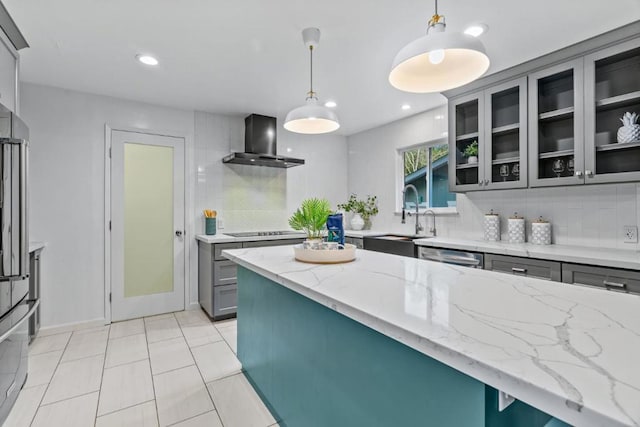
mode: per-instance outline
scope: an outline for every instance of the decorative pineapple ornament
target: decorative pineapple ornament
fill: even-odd
[[[623,143],[640,142],[640,124],[636,123],[639,117],[637,113],[626,112],[622,118],[620,119],[623,124],[624,125],[618,129],[617,136],[618,143]]]

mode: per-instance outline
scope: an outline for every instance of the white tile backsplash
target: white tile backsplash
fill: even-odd
[[[223,231],[242,231],[288,229],[288,218],[305,197],[326,197],[333,206],[347,199],[347,150],[346,137],[339,135],[298,135],[278,128],[278,154],[305,159],[305,165],[287,169],[228,164],[222,164],[222,158],[231,152],[244,150],[244,116],[225,116],[202,112],[195,112],[195,159],[197,174],[195,194],[196,233],[202,233],[204,229],[203,209],[215,209],[224,223]]]
[[[551,221],[553,242],[563,244],[639,250],[640,245],[623,243],[623,225],[640,225],[640,184],[636,183],[615,184],[473,192],[457,195],[457,215],[437,216],[437,231],[439,236],[483,239],[483,215],[492,209],[502,216],[501,230],[503,239],[507,238],[507,218],[515,212],[527,218],[527,237],[531,232],[531,220],[541,216]],[[348,137],[349,153],[349,192],[361,195],[376,194],[379,198],[380,214],[373,218],[373,229],[396,232],[413,232],[413,219],[402,226],[400,216],[394,214],[396,203],[395,199],[398,149],[438,139],[446,125],[446,107],[441,107]],[[435,120],[436,116],[444,116],[445,120]]]

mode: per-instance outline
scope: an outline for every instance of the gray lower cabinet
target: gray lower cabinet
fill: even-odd
[[[543,279],[560,282],[562,278],[562,274],[561,263],[552,261],[525,258],[490,254],[485,254],[485,269],[488,270],[498,271],[512,274]]]
[[[595,267],[576,264],[562,263],[562,279],[563,283],[591,286],[621,292],[640,294],[640,272],[610,268],[600,267]]]
[[[354,245],[359,249],[363,249],[364,245],[363,242],[363,238],[345,237],[345,243]]]
[[[199,303],[208,315],[215,320],[219,320],[236,316],[237,308],[237,265],[223,256],[221,251],[233,249],[259,247],[289,245],[301,243],[304,238],[269,240],[212,244],[198,241],[199,250],[198,257],[199,262],[198,273]]]

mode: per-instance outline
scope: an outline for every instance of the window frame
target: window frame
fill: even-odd
[[[403,206],[403,196],[402,191],[404,187],[404,153],[418,148],[425,148],[429,149],[438,145],[448,144],[448,137],[440,138],[420,143],[397,148],[396,153],[396,190],[395,215],[401,215]],[[419,208],[419,215],[424,215],[427,210],[431,210],[437,215],[445,215],[449,214],[454,215],[458,213],[457,206],[453,207],[437,207]],[[431,187],[431,182],[427,182],[427,190],[426,192],[427,204],[430,204]],[[430,167],[430,155],[428,152],[429,159],[428,167]]]

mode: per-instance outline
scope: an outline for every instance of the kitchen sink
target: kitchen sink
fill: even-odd
[[[414,240],[423,238],[427,238],[430,236],[397,234],[383,234],[385,235],[371,236],[365,236],[363,239],[363,249],[410,257],[417,257],[417,252]]]

